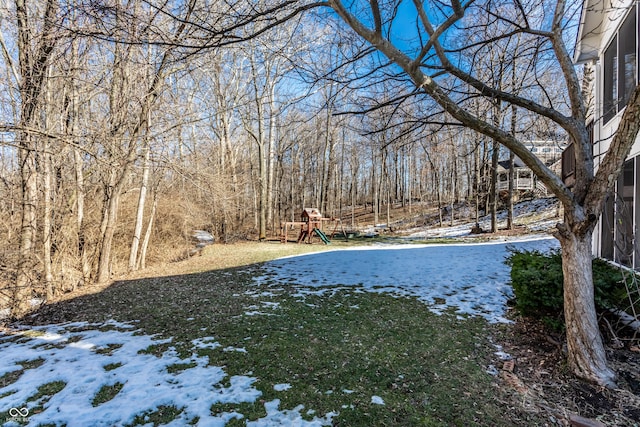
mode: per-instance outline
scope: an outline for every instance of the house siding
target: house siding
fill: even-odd
[[[580,28],[577,50],[575,59],[588,58],[595,74],[590,90],[594,102],[589,112],[594,124],[593,129],[593,143],[594,165],[597,170],[610,145],[620,122],[624,106],[620,103],[615,114],[606,115],[604,88],[611,90],[611,85],[605,87],[605,77],[606,71],[605,52],[614,39],[620,39],[619,30],[637,1],[607,1],[598,8],[593,1],[585,1],[581,24],[600,30],[590,30],[589,35],[584,28]],[[616,184],[614,194],[607,199],[602,215],[594,232],[593,245],[593,254],[640,270],[640,247],[634,249],[636,232],[640,224],[640,140],[638,136],[625,163],[623,171]],[[638,57],[639,47],[638,38],[639,30],[638,7],[635,7],[635,78],[638,82]],[[599,43],[597,59],[594,59],[593,47]],[[626,71],[628,62],[616,61],[616,67],[623,63]],[[589,46],[589,52],[579,52],[584,46]],[[625,93],[621,93],[617,98],[623,97]],[[563,177],[569,172],[563,170]],[[625,87],[622,83],[618,88]],[[623,74],[617,73],[618,78]]]

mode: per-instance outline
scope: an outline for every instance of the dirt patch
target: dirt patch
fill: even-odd
[[[618,388],[614,390],[594,386],[577,379],[568,370],[562,336],[552,334],[540,323],[534,320],[518,318],[514,324],[505,326],[498,343],[513,358],[503,362],[502,370],[500,374],[502,386],[516,399],[520,399],[529,411],[545,415],[553,425],[570,425],[570,416],[576,415],[599,421],[608,426],[629,426],[640,425],[640,352],[634,351],[637,347],[637,342],[627,341],[625,347],[617,349],[607,348],[609,364],[618,376]]]

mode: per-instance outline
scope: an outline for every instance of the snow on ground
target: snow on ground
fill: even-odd
[[[205,337],[192,341],[192,357],[181,360],[174,347],[170,347],[157,356],[144,351],[151,346],[166,345],[172,341],[142,334],[132,326],[111,321],[106,324],[73,323],[29,329],[14,335],[0,334],[0,376],[28,367],[15,383],[0,388],[0,412],[10,416],[3,426],[52,424],[72,427],[125,425],[133,422],[136,416],[144,417],[162,406],[175,406],[183,411],[169,426],[184,426],[197,419],[200,426],[223,426],[231,419],[244,417],[235,411],[212,415],[209,408],[216,403],[256,402],[262,392],[253,386],[257,378],[246,376],[229,376],[222,367],[210,365],[208,357],[196,355],[199,348],[214,349],[221,346],[211,337]],[[279,409],[280,400],[263,403],[268,416],[246,424],[258,427],[281,426],[313,426],[330,425],[334,412],[308,422],[301,417],[302,405],[291,410]],[[42,398],[28,402],[41,386],[56,381],[65,382],[64,388],[47,401]],[[112,399],[105,402],[94,401],[104,386],[122,385],[121,389]]]
[[[254,385],[258,378],[247,376],[230,376],[206,356],[197,355],[199,349],[246,352],[244,348],[222,346],[212,337],[204,336],[191,341],[192,357],[181,359],[170,340],[143,334],[132,325],[112,321],[105,324],[72,323],[33,328],[17,334],[0,334],[0,377],[8,373],[25,370],[14,383],[0,388],[0,413],[10,417],[4,426],[51,424],[73,426],[111,426],[132,423],[135,417],[144,417],[164,406],[174,406],[182,411],[168,426],[183,426],[198,419],[198,425],[223,426],[231,419],[244,417],[238,412],[228,412],[212,415],[210,409],[216,403],[255,402],[262,394]],[[505,321],[506,302],[512,295],[509,281],[509,269],[504,263],[508,245],[523,250],[547,250],[558,246],[556,240],[541,236],[527,240],[473,244],[421,245],[375,245],[280,259],[264,264],[267,272],[256,283],[276,283],[279,291],[292,287],[301,298],[310,293],[327,293],[346,288],[418,297],[436,314],[452,308],[461,316],[481,316],[492,322]],[[302,417],[303,406],[280,409],[280,399],[264,402],[267,416],[246,424],[253,427],[330,425],[335,411],[306,422]],[[28,400],[38,393],[38,387],[56,381],[64,382],[64,387],[49,399]],[[244,315],[264,315],[279,308],[277,303],[261,303]],[[94,399],[109,386],[122,387],[112,399],[102,402]],[[286,392],[290,385],[284,383],[273,386],[276,391]],[[274,296],[271,292],[254,292],[256,298]],[[371,403],[384,404],[381,398],[373,395]],[[144,350],[156,345],[154,354]]]
[[[371,401],[372,404],[383,405],[385,405],[384,401],[381,397],[377,396],[373,395],[375,396],[372,396]]]
[[[275,283],[279,286],[288,285],[296,287],[298,297],[313,293],[335,292],[335,286],[358,286],[370,292],[386,292],[396,295],[414,296],[429,305],[430,309],[439,314],[450,308],[460,315],[482,316],[491,322],[505,322],[506,301],[512,297],[512,288],[508,285],[510,270],[504,262],[510,246],[520,250],[547,250],[558,247],[557,241],[551,237],[539,237],[521,241],[462,244],[414,245],[379,245],[316,253],[295,257],[283,258],[266,263],[267,274],[255,280],[259,283]]]
[[[559,219],[557,216],[557,199],[553,198],[542,198],[519,203],[514,206],[515,225],[525,225],[529,231],[540,232],[545,232],[554,228]],[[471,228],[476,224],[473,222],[462,222],[457,221],[452,225],[437,227],[425,228],[423,227],[407,230],[407,237],[415,239],[420,238],[463,237],[471,235]],[[502,228],[506,227],[507,215],[507,211],[502,211],[497,214],[498,224],[498,228]],[[491,220],[489,215],[480,218],[479,225],[485,231],[490,229]],[[444,224],[449,224],[446,218]]]

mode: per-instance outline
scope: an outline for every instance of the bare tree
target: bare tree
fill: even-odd
[[[328,0],[325,4],[338,14],[346,26],[366,40],[408,76],[417,89],[429,95],[456,121],[494,139],[515,153],[561,201],[564,207],[564,221],[557,226],[556,236],[562,247],[565,301],[569,365],[577,376],[601,385],[612,386],[616,375],[607,365],[603,343],[598,328],[595,306],[591,261],[592,233],[603,207],[606,194],[611,191],[638,132],[640,121],[636,119],[640,105],[640,86],[632,95],[617,133],[597,172],[594,167],[585,119],[586,109],[579,78],[566,44],[566,25],[576,21],[576,6],[563,0],[502,3],[490,2],[458,1],[425,3],[415,0],[413,25],[420,29],[413,39],[417,44],[413,50],[393,42],[394,26],[403,25],[393,5],[372,0],[366,10],[362,4],[357,9],[339,0]],[[470,95],[492,99],[521,108],[555,123],[564,130],[576,148],[576,184],[571,190],[515,136],[492,121],[462,107],[455,95],[442,86],[442,74],[454,78]],[[462,59],[482,54],[484,48],[502,38],[511,37],[520,33],[531,48],[529,61],[544,61],[545,67],[537,66],[531,72],[532,83],[527,91],[516,93],[497,87],[487,80],[481,80],[472,64]],[[488,13],[495,21],[508,28],[500,37],[462,47],[446,45],[452,39],[445,36],[459,29],[473,29],[473,19],[464,18]],[[536,85],[538,74],[553,71],[564,81],[567,96],[565,105],[545,96],[544,88]],[[554,10],[550,19],[545,19],[544,10]],[[507,8],[515,13],[505,14]]]
[[[172,48],[168,48],[159,53],[149,80],[141,93],[141,101],[139,107],[134,113],[134,120],[130,119],[129,97],[133,96],[131,91],[139,87],[139,82],[130,75],[135,53],[133,50],[134,44],[125,44],[115,43],[113,57],[113,77],[109,91],[110,111],[108,132],[105,137],[107,153],[111,156],[111,166],[107,172],[101,228],[101,240],[96,277],[96,282],[103,283],[109,280],[111,272],[111,252],[121,194],[137,157],[139,139],[144,133],[152,110],[165,82],[166,75],[171,70]],[[135,27],[136,21],[126,22],[127,15],[116,9],[113,22],[115,31],[133,37],[133,43],[140,36],[139,29]],[[172,38],[176,44],[181,38],[186,29],[184,22],[176,28]],[[188,3],[185,12],[185,20],[189,18],[195,6],[195,0]],[[135,4],[131,13],[136,15]],[[120,153],[120,147],[125,151]]]
[[[56,32],[58,26],[56,22],[58,6],[57,0],[49,0],[45,2],[40,34],[36,37],[32,29],[33,21],[38,18],[32,14],[33,6],[22,0],[15,1],[18,36],[17,40],[19,55],[20,116],[18,130],[19,159],[22,194],[22,222],[20,236],[19,262],[17,268],[17,274],[12,295],[12,316],[17,317],[25,313],[29,308],[29,302],[34,283],[30,276],[33,270],[34,244],[37,228],[38,180],[36,155],[38,136],[36,132],[39,125],[38,112],[44,101],[44,90],[52,53],[58,40]]]

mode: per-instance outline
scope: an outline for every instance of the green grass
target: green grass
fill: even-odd
[[[174,364],[167,366],[167,372],[173,374],[175,374],[194,367],[198,365],[194,362],[193,362],[188,363]]]
[[[339,291],[331,297],[307,297],[304,302],[288,298],[281,301],[280,316],[245,317],[227,330],[228,337],[244,340],[243,334],[253,338],[243,343],[249,354],[225,353],[223,361],[230,371],[241,371],[251,365],[266,400],[281,399],[281,408],[292,408],[301,404],[321,415],[331,411],[341,412],[336,422],[345,425],[500,425],[501,410],[493,401],[492,378],[484,372],[484,362],[489,351],[484,323],[478,320],[458,321],[452,316],[438,316],[429,312],[423,304],[411,299],[398,299],[384,295]],[[253,408],[226,406],[215,412],[236,410],[252,420],[264,415],[264,408],[258,402]],[[293,388],[282,392],[273,391],[273,384],[289,383]],[[371,404],[372,395],[380,396],[385,402],[384,406]]]
[[[25,371],[25,370],[38,368],[40,366],[44,363],[44,359],[38,358],[39,359],[28,360],[17,362],[17,364],[21,365],[23,369],[19,369],[5,373],[4,375],[0,377],[0,388],[6,387],[14,383],[19,380],[19,379]],[[0,395],[0,398],[13,394],[13,392],[9,392]]]
[[[157,426],[169,423],[181,414],[182,409],[171,406],[160,406],[157,411],[150,411],[135,417],[131,426],[144,425],[152,425]]]
[[[193,353],[192,339],[213,336],[222,347],[211,349],[199,349],[198,354],[208,356],[210,365],[223,366],[227,375],[249,375],[258,379],[255,385],[263,394],[255,403],[212,405],[211,414],[238,412],[245,418],[230,420],[229,427],[265,416],[264,402],[281,399],[280,410],[305,405],[301,413],[307,419],[338,411],[332,422],[337,426],[488,426],[540,425],[547,421],[530,417],[517,401],[509,401],[509,411],[504,410],[508,396],[501,393],[493,378],[485,372],[494,349],[488,340],[493,328],[481,319],[458,320],[453,314],[435,315],[422,303],[412,298],[398,298],[385,294],[340,290],[320,296],[292,297],[288,290],[275,290],[283,286],[254,285],[251,279],[262,271],[259,264],[196,273],[119,282],[97,294],[80,297],[51,308],[66,314],[68,321],[102,322],[111,319],[123,322],[137,320],[136,327],[144,332],[172,339],[171,343],[152,346],[143,352],[160,356],[172,346],[184,360]],[[179,415],[183,409],[169,406],[152,413],[140,414],[132,425],[168,423]],[[278,309],[260,308],[273,316],[245,316],[251,305],[261,306],[261,302],[278,302]],[[102,402],[114,397],[118,390],[107,388],[93,402]],[[172,365],[167,370],[176,373],[193,367],[186,359],[184,363]],[[274,384],[290,383],[290,390],[274,391]],[[373,395],[383,398],[385,406],[372,404]],[[222,351],[225,347],[245,348],[248,352]],[[274,295],[254,297],[266,291]]]
[[[113,399],[120,391],[124,385],[124,384],[117,382],[112,385],[103,385],[93,398],[92,402],[92,406],[97,406]]]
[[[99,348],[95,350],[97,354],[112,355],[115,350],[119,349],[122,345],[123,344],[107,344],[105,347]]]
[[[116,363],[112,363],[104,365],[103,368],[105,371],[109,371],[114,370],[122,366],[122,363],[118,362]]]
[[[46,383],[39,386],[37,392],[33,395],[27,399],[27,402],[36,402],[36,406],[29,409],[29,414],[36,414],[42,412],[46,403],[57,393],[61,391],[67,384],[63,381],[55,381]]]

